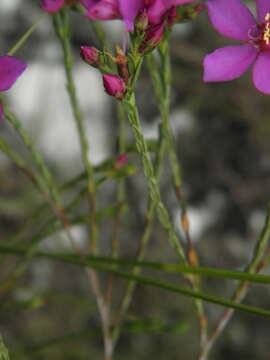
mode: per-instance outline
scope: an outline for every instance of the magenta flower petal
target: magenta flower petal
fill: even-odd
[[[268,0],[256,0],[256,3],[258,18],[261,23],[264,20],[267,13],[270,13],[270,1]]]
[[[232,80],[238,77],[244,73],[256,58],[258,54],[258,50],[248,43],[244,45],[237,45],[224,47],[219,49],[208,55],[204,59],[204,82],[212,82],[227,81]]]
[[[0,91],[5,91],[11,88],[11,87],[19,76],[21,75],[26,68],[26,63],[14,57],[10,56],[0,56]]]
[[[134,21],[139,12],[143,7],[144,3],[144,0],[134,0],[130,1],[124,0],[119,0],[119,5],[120,11],[125,23],[127,30],[131,30],[131,32],[134,28]]]
[[[219,33],[230,38],[237,40],[244,41],[248,41],[249,39],[248,35],[250,28],[256,24],[255,20],[252,14],[248,8],[238,0],[207,0],[208,13],[212,24]]]
[[[60,10],[63,6],[65,2],[65,0],[42,0],[42,10],[49,13],[54,13]]]
[[[253,82],[255,87],[260,91],[266,94],[270,94],[270,52],[261,52],[258,56],[253,68]]]

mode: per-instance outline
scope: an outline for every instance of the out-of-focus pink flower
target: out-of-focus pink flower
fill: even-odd
[[[126,89],[126,85],[123,79],[120,77],[116,75],[108,74],[104,74],[103,77],[103,82],[105,90],[106,91],[108,95],[112,96],[118,99],[118,100],[122,100],[124,97],[124,96]]]
[[[27,66],[25,62],[14,57],[5,55],[6,56],[0,56],[0,92],[9,90],[15,82],[19,76],[23,73]],[[3,117],[3,104],[0,104],[0,121]]]
[[[65,0],[42,0],[42,4],[41,6],[43,11],[50,13],[54,13],[60,10],[65,4]]]
[[[100,54],[99,50],[94,47],[85,46],[81,46],[80,49],[81,58],[88,64],[94,67],[99,67],[100,63],[99,58]]]

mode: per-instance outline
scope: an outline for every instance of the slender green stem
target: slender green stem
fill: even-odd
[[[197,256],[192,244],[189,229],[189,220],[187,212],[187,204],[182,192],[182,171],[180,163],[178,160],[175,142],[171,129],[169,119],[171,95],[171,68],[169,48],[169,44],[168,40],[164,40],[160,46],[159,51],[161,63],[161,71],[159,71],[152,55],[150,54],[148,58],[148,63],[150,72],[154,86],[156,95],[158,102],[161,116],[161,120],[164,130],[164,134],[168,148],[170,163],[172,171],[175,190],[176,190],[176,195],[179,201],[182,214],[182,225],[186,238],[188,249],[187,260],[192,265],[197,265]],[[199,299],[195,299],[195,306],[197,311],[200,328],[200,345],[202,348],[207,340],[207,319],[204,310],[202,301]],[[199,290],[199,278],[195,277],[188,278],[194,290]],[[159,78],[159,73],[161,74]]]
[[[105,49],[109,50],[109,45],[107,41],[105,31],[100,21],[95,21],[91,20],[91,25],[95,33],[96,34],[102,48]]]
[[[93,167],[89,159],[89,145],[84,126],[83,121],[72,72],[73,62],[70,39],[71,34],[70,33],[70,18],[68,10],[64,8],[61,12],[54,15],[54,26],[62,47],[64,60],[65,70],[67,82],[67,89],[69,96],[73,114],[76,124],[79,136],[83,163],[87,174],[88,188],[89,212],[89,235],[90,249],[93,254],[97,254],[98,250],[97,246],[98,230],[96,220],[96,200],[94,174]],[[100,313],[104,344],[104,354],[105,360],[112,360],[113,348],[110,326],[110,307],[103,295],[100,285],[98,274],[95,270],[86,269],[97,304]]]
[[[120,304],[115,327],[113,331],[113,335],[114,345],[116,345],[123,327],[124,318],[132,301],[134,292],[137,285],[135,281],[129,281],[125,289],[121,304]],[[147,212],[145,218],[144,230],[140,239],[139,240],[139,244],[136,256],[136,260],[139,261],[143,260],[145,255],[147,245],[149,241],[152,232],[155,209],[156,204],[149,196],[148,203]],[[162,127],[160,127],[159,136],[159,140],[158,151],[156,156],[155,167],[155,174],[158,181],[160,180],[162,165],[163,160],[166,148],[165,139],[162,132]],[[141,271],[141,267],[135,266],[132,271],[132,275],[138,275]]]
[[[253,274],[261,270],[260,264],[265,254],[270,236],[270,206],[269,204],[265,223],[259,239],[254,249],[253,255],[251,260],[244,272],[248,274]],[[207,360],[210,352],[216,341],[219,337],[228,324],[232,317],[234,313],[234,309],[230,308],[225,311],[221,317],[216,327],[213,331],[211,335],[206,343],[202,349],[198,360]],[[231,300],[236,303],[241,303],[248,291],[250,283],[246,281],[241,281],[235,291]]]
[[[125,178],[123,179],[119,179],[117,183],[117,201],[118,211],[115,217],[115,220],[113,226],[112,243],[111,254],[113,257],[117,256],[119,243],[118,242],[120,219],[125,199]],[[125,114],[121,105],[122,104],[117,104],[117,111],[119,123],[119,155],[126,153],[126,123]]]
[[[56,185],[51,174],[51,173],[44,160],[36,148],[27,132],[21,124],[17,117],[11,112],[5,103],[4,109],[5,115],[7,119],[13,126],[22,139],[24,143],[30,152],[35,163],[42,176],[39,176],[40,186],[44,188],[49,190],[53,200],[55,204],[57,204],[58,208],[61,208],[60,201],[60,196]]]
[[[45,195],[46,200],[47,198],[47,192],[43,193],[42,181],[43,180],[37,176],[39,175],[34,174],[27,164],[25,163],[24,159],[22,159],[20,155],[13,150],[11,148],[8,143],[4,139],[0,138],[0,151],[1,151],[6,154],[7,157],[15,163],[18,167],[29,179],[40,192]]]
[[[16,43],[8,52],[7,55],[11,56],[15,54],[24,44],[29,38],[36,29],[37,26],[42,22],[44,18],[47,14],[45,13],[43,13],[37,20],[24,34]]]
[[[164,228],[168,234],[169,240],[171,245],[178,255],[181,261],[181,262],[185,262],[185,258],[183,250],[180,244],[173,225],[172,225],[170,220],[169,215],[162,201],[160,191],[156,177],[154,171],[152,162],[150,158],[148,148],[142,131],[140,122],[134,93],[132,92],[129,97],[123,100],[124,105],[128,116],[129,121],[132,127],[138,151],[142,157],[142,161],[145,175],[147,179],[150,196],[154,203],[156,204],[158,217],[161,224]]]
[[[111,246],[111,255],[113,258],[117,256],[118,252],[119,244],[119,235],[121,223],[121,218],[123,213],[123,209],[125,204],[125,196],[126,198],[125,189],[125,178],[117,180],[116,192],[116,196],[117,210],[114,217],[113,225],[112,229]],[[126,152],[126,120],[124,110],[119,102],[117,105],[117,116],[119,124],[119,135],[118,142],[119,140],[118,149],[119,147],[118,156]],[[106,293],[107,302],[111,304],[112,300],[113,284],[113,276],[111,273],[108,278]]]
[[[35,146],[30,137],[15,115],[11,112],[6,104],[4,106],[4,111],[5,115],[8,120],[13,126],[23,141],[25,145],[28,149],[40,173],[37,178],[39,183],[40,187],[44,189],[44,193],[49,190],[50,197],[47,197],[48,201],[53,209],[54,213],[61,222],[68,238],[75,249],[76,246],[74,240],[70,232],[69,226],[69,222],[64,213],[59,191],[57,186],[50,171],[43,158],[38,151]]]
[[[51,198],[47,198],[54,212],[57,217],[61,222],[66,233],[68,239],[74,248],[75,250],[76,245],[70,231],[69,226],[69,221],[65,215],[58,187],[50,171],[43,158],[38,151],[35,146],[30,137],[17,118],[9,109],[5,103],[4,108],[5,116],[13,126],[16,130],[22,139],[24,143],[28,149],[40,173],[37,178],[41,187],[45,188],[44,193],[45,193],[46,189],[49,191]]]
[[[97,227],[95,223],[96,204],[95,187],[93,167],[89,159],[89,145],[83,121],[83,119],[77,94],[72,72],[73,66],[73,60],[70,41],[70,21],[68,9],[64,9],[62,12],[54,15],[54,23],[56,34],[57,34],[61,44],[63,53],[66,77],[67,81],[67,89],[69,96],[72,109],[73,115],[77,128],[80,141],[81,151],[83,163],[87,174],[88,184],[89,206],[90,207],[89,212],[90,246],[91,250],[94,254],[97,253]]]
[[[45,258],[57,261],[62,261],[71,264],[86,267],[84,266],[90,267],[103,272],[108,272],[125,279],[136,281],[143,284],[183,295],[186,296],[199,298],[205,301],[238,310],[270,318],[270,311],[268,310],[248,305],[238,303],[228,299],[192,290],[175,284],[170,282],[161,281],[155,278],[137,275],[132,275],[130,272],[117,269],[109,265],[102,264],[95,260],[91,262],[89,257],[75,257],[70,255],[44,252],[39,251],[34,255],[37,257]],[[25,250],[23,249],[0,246],[0,251],[8,254],[12,254],[20,257],[25,255]]]

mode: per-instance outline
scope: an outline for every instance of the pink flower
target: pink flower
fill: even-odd
[[[18,59],[14,57],[5,55],[6,56],[0,56],[0,92],[9,90],[13,85],[19,76],[23,73],[26,68],[27,65],[23,61]],[[0,121],[3,117],[3,106],[4,105],[0,104]]]
[[[126,89],[126,85],[123,79],[120,77],[116,75],[109,74],[105,74],[104,76],[103,74],[103,82],[105,90],[107,93],[107,94],[116,98],[119,100],[121,100],[125,97],[124,96]]]
[[[134,31],[134,24],[135,20],[138,15],[146,10],[149,21],[150,24],[155,25],[161,22],[163,17],[167,10],[173,7],[184,4],[194,2],[194,0],[92,0],[92,4],[88,4],[88,11],[87,16],[92,19],[106,20],[122,18],[124,20],[127,30]]]
[[[260,91],[266,94],[270,94],[270,0],[256,0],[258,20],[257,22],[249,9],[239,0],[208,0],[207,4],[210,20],[217,31],[223,35],[238,41],[242,41],[243,45],[233,45],[218,49],[204,58],[204,82],[211,82],[228,81],[239,77],[253,64],[252,72],[253,84]]]

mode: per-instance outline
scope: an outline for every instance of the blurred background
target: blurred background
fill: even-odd
[[[183,168],[184,188],[188,203],[192,237],[202,265],[206,266],[242,270],[249,260],[263,225],[270,194],[270,99],[255,90],[249,73],[237,80],[228,83],[206,84],[202,83],[202,62],[204,55],[230,42],[215,33],[203,12],[195,21],[175,26],[171,42],[173,81],[171,121],[176,141],[179,159]],[[31,262],[13,289],[1,296],[1,314],[0,331],[14,359],[102,359],[102,343],[96,306],[83,271],[79,268],[43,260],[36,260]],[[82,170],[79,144],[66,92],[61,50],[48,16],[16,55],[28,62],[29,67],[7,96],[9,103],[26,128],[60,184],[72,178]],[[195,359],[198,350],[199,336],[197,321],[191,300],[156,289],[139,285],[136,291],[114,359]],[[116,154],[119,129],[115,113],[115,101],[105,95],[99,73],[82,62],[79,56],[79,46],[84,45],[99,45],[88,21],[74,12],[72,16],[75,65],[74,73],[91,146],[90,157],[95,165]],[[41,199],[28,180],[4,155],[0,153],[0,240],[2,244],[28,241],[32,235],[25,232],[19,239],[16,235],[28,218],[32,216]],[[268,360],[270,351],[269,338],[269,320],[244,313],[237,313],[215,347],[209,359],[222,360],[229,359]],[[121,256],[134,258],[138,240],[143,228],[147,196],[145,182],[138,158],[135,154],[129,160],[139,170],[127,179],[130,206],[124,216],[125,222],[121,234]],[[0,32],[1,54],[5,54],[41,14],[38,1],[0,0]],[[138,84],[138,99],[145,134],[148,139],[156,139],[158,132],[158,111],[146,67]],[[147,260],[175,262],[162,229],[156,223],[147,252]],[[174,194],[170,172],[165,168],[161,183],[162,194],[179,231],[179,207]],[[204,292],[230,297],[236,283],[209,279],[203,281]],[[245,303],[266,308],[269,304],[269,287],[253,285]],[[5,121],[0,124],[0,133],[25,159],[29,156],[20,140],[10,125]],[[104,208],[115,201],[116,182],[112,181],[103,185],[99,192],[99,206]],[[70,251],[65,238],[58,234],[42,241],[40,248],[52,251]],[[112,227],[112,218],[102,221],[101,250],[107,256]],[[106,29],[112,43],[123,43],[121,22],[106,22]],[[8,256],[1,259],[1,279],[5,279],[18,262],[17,258]],[[211,329],[224,311],[219,306],[205,304]],[[74,226],[71,231],[80,244],[84,244],[86,233],[84,226]],[[115,284],[115,311],[120,302],[124,281],[116,279]],[[87,208],[83,202],[76,210],[79,215]],[[32,234],[37,232],[40,224],[33,224]],[[18,301],[29,306],[17,306]],[[179,282],[178,276],[169,278]]]

